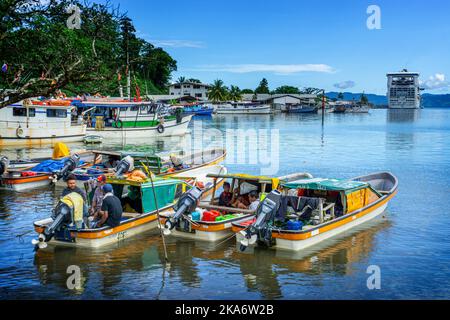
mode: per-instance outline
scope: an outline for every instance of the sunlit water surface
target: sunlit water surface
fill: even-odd
[[[419,299],[450,298],[450,161],[450,112],[442,109],[428,109],[415,112],[389,112],[385,110],[374,110],[369,114],[326,115],[323,129],[320,115],[228,116],[215,116],[211,118],[195,118],[191,126],[192,134],[179,138],[162,139],[158,141],[126,141],[126,148],[119,142],[105,141],[103,148],[163,152],[183,149],[198,149],[223,144],[229,149],[227,165],[231,172],[270,173],[277,175],[307,171],[316,176],[346,178],[379,171],[392,171],[399,179],[399,194],[391,201],[385,216],[314,248],[296,254],[259,248],[242,253],[236,248],[235,239],[216,245],[184,240],[168,240],[169,266],[164,267],[164,250],[157,231],[151,231],[100,250],[61,248],[51,251],[34,252],[30,241],[34,238],[32,221],[48,217],[62,190],[44,189],[20,193],[0,191],[0,299],[304,299]],[[30,149],[8,149],[0,151],[12,159],[45,156],[52,152],[49,147]],[[74,292],[67,288],[67,268],[75,264],[82,269],[82,289]],[[381,269],[381,290],[369,290],[367,286],[367,268],[373,264]],[[239,136],[248,135],[251,144],[233,143],[226,135],[234,132]],[[238,152],[246,154],[246,164],[239,162]],[[272,139],[273,145],[264,143],[264,134]],[[84,148],[82,144],[71,144],[72,149]]]

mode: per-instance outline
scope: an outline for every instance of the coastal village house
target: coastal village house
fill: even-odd
[[[185,82],[181,83],[174,83],[169,86],[169,95],[174,96],[190,96],[199,100],[206,101],[208,98],[208,91],[210,87],[209,85],[200,83],[190,82]]]

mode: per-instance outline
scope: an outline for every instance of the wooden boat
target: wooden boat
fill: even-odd
[[[66,157],[62,159],[57,159],[54,161],[61,161],[62,172],[57,172],[60,170],[56,170],[51,172],[45,172],[35,169],[40,165],[13,170],[9,169],[0,176],[0,189],[3,189],[15,191],[21,191],[50,186],[55,180],[62,181],[62,178],[70,173],[78,166],[81,168],[91,165],[94,158],[93,153],[87,151],[76,154],[79,160],[72,160],[73,155],[70,157]],[[71,166],[66,168],[66,165]]]
[[[139,189],[140,199],[134,202],[141,208],[137,211],[128,205],[125,205],[122,220],[119,226],[113,228],[108,226],[98,229],[77,229],[72,222],[63,225],[53,226],[58,216],[34,222],[35,231],[39,234],[39,239],[32,242],[41,248],[45,248],[47,244],[59,246],[67,246],[96,248],[115,243],[146,231],[157,228],[158,223],[157,216],[157,208],[159,208],[161,214],[168,212],[173,212],[173,206],[178,200],[181,194],[193,187],[181,178],[177,179],[156,177],[152,180],[148,178],[140,181],[129,180],[123,177],[109,177],[106,182],[113,185],[114,190],[114,194],[122,200],[124,199],[123,195],[131,186]],[[195,187],[202,187],[203,197],[207,197],[211,193],[212,187],[211,178],[204,179],[204,174],[194,178]],[[58,230],[50,235],[45,232],[51,229]],[[224,182],[219,180],[215,183],[220,184]]]
[[[255,210],[246,210],[229,207],[219,206],[219,199],[215,194],[219,190],[219,186],[215,184],[212,189],[212,195],[209,201],[202,201],[198,206],[191,208],[192,210],[189,214],[175,218],[175,212],[164,212],[161,216],[161,222],[165,227],[165,234],[178,237],[212,242],[221,240],[233,234],[231,228],[233,222],[238,222],[244,219],[252,218],[255,214]],[[217,179],[217,181],[227,179],[231,180],[231,186],[230,191],[233,193],[238,190],[242,190],[245,183],[251,189],[259,192],[262,196],[268,192],[276,189],[282,181],[286,182],[303,178],[313,178],[309,173],[301,173],[283,177],[276,178],[261,176],[255,176],[243,174],[215,174],[208,174],[207,177]],[[219,212],[220,216],[213,221],[208,221],[200,216],[199,219],[194,220],[192,219],[193,209],[198,209],[210,212],[213,210]],[[232,201],[236,200],[234,195]]]
[[[220,163],[226,158],[226,149],[215,148],[177,156],[178,160],[183,164],[182,168],[175,169],[169,157],[163,157],[156,155],[143,152],[108,151],[98,150],[93,150],[94,156],[93,165],[77,169],[73,173],[77,179],[77,183],[81,188],[87,180],[94,179],[103,174],[112,175],[114,171],[115,164],[126,156],[131,156],[134,160],[134,167],[145,170],[144,166],[158,176],[165,177],[171,176],[175,174],[179,174],[200,168],[209,166]]]
[[[267,104],[253,103],[227,103],[229,104],[218,105],[216,109],[215,109],[217,114],[271,114],[271,106]]]
[[[187,115],[183,116],[182,109],[178,113],[175,109],[174,114],[170,114],[170,109],[161,104],[155,104],[151,102],[129,102],[110,100],[99,100],[89,101],[78,101],[73,103],[80,109],[85,111],[81,112],[87,119],[88,126],[86,132],[110,139],[131,139],[174,136],[186,134],[192,115]]]
[[[349,180],[325,179],[311,179],[295,181],[283,184],[283,192],[274,192],[263,201],[258,209],[257,219],[251,217],[241,221],[233,223],[232,229],[237,235],[237,240],[241,245],[242,250],[251,245],[262,245],[281,249],[298,251],[308,247],[312,246],[370,220],[378,216],[384,212],[389,202],[397,192],[398,182],[396,177],[390,173],[384,172],[359,177]],[[280,203],[286,204],[287,200],[291,204],[289,212],[281,207]]]
[[[57,141],[72,142],[82,141],[86,133],[86,126],[82,122],[72,121],[72,108],[69,101],[57,101],[49,103],[27,100],[20,103],[13,104],[4,108],[0,109],[0,146],[25,146],[53,144]]]

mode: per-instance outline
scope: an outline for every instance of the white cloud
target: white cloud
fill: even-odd
[[[204,48],[205,44],[204,43],[200,41],[182,40],[165,40],[149,39],[148,41],[158,47],[165,47],[180,48],[184,47],[191,48]]]
[[[434,74],[436,75],[431,76],[425,81],[420,81],[420,85],[425,89],[430,90],[443,89],[450,88],[450,84],[446,79],[445,74],[439,73]]]
[[[353,81],[350,80],[346,81],[334,84],[334,87],[340,89],[346,89],[350,88],[355,87],[356,83]]]
[[[288,64],[284,65],[278,64],[237,64],[233,65],[205,65],[198,68],[190,69],[185,71],[194,71],[217,72],[243,73],[262,72],[271,72],[277,74],[285,75],[298,73],[305,72],[312,72],[331,73],[335,72],[334,68],[324,64]]]

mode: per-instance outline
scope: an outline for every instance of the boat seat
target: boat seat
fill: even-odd
[[[127,219],[134,218],[141,216],[141,214],[139,213],[124,212],[122,215],[122,220],[123,218]]]

